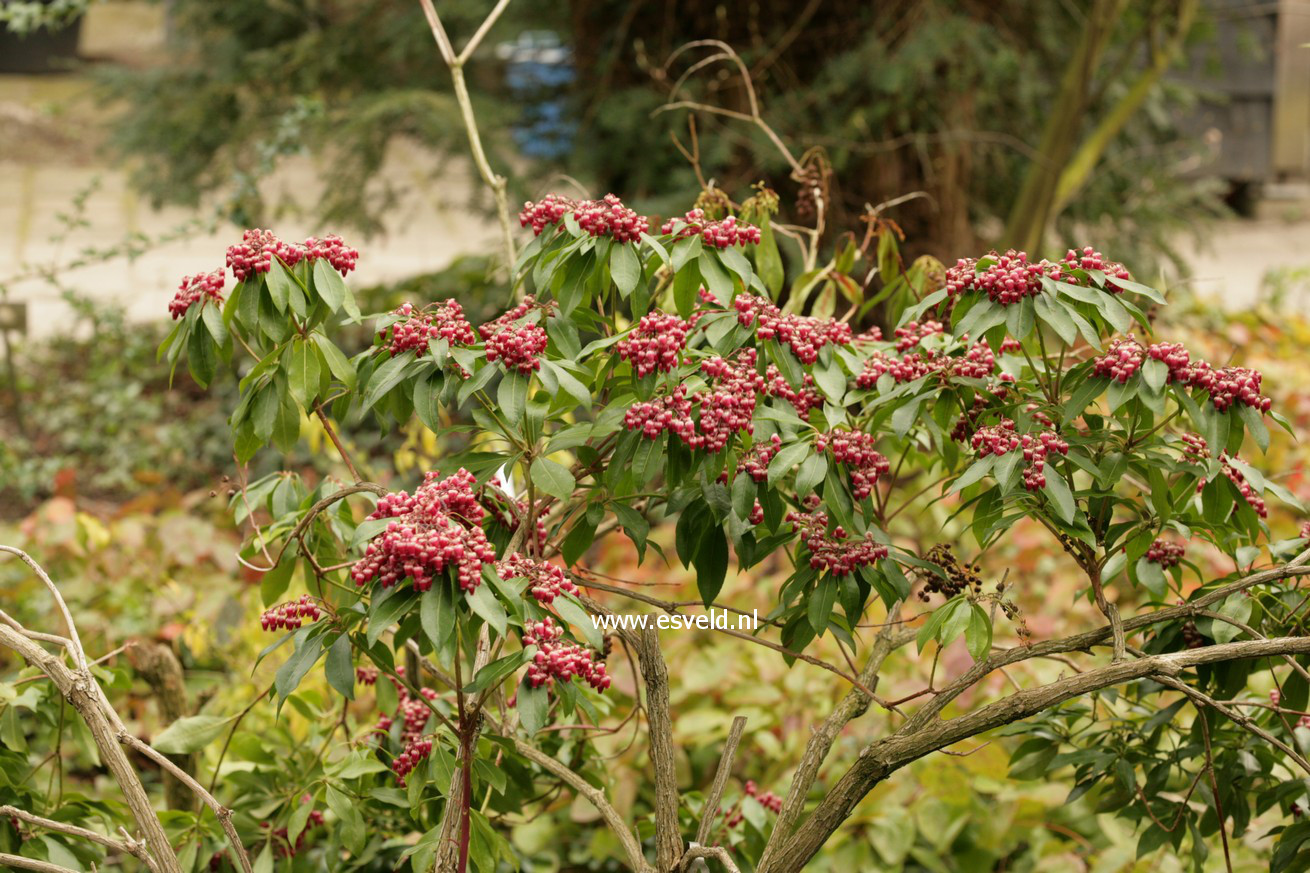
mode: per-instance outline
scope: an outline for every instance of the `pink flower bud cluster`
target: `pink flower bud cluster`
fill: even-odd
[[[211,302],[220,306],[224,301],[223,292],[225,281],[225,274],[221,269],[210,272],[197,274],[184,278],[175,296],[169,305],[169,312],[174,320],[181,318],[191,306],[200,303]]]
[[[566,214],[572,212],[580,228],[593,237],[607,236],[621,243],[638,240],[642,234],[649,230],[649,220],[626,207],[617,196],[608,193],[602,200],[575,200],[548,193],[540,202],[527,201],[519,214],[521,226],[532,226],[535,235],[539,235],[547,226],[559,224]]]
[[[466,592],[474,592],[480,583],[482,565],[495,563],[496,555],[480,526],[485,513],[474,492],[475,477],[463,469],[440,481],[435,473],[428,473],[424,482],[412,495],[405,492],[392,493],[381,498],[370,519],[392,519],[385,531],[370,541],[365,554],[352,568],[351,575],[358,586],[375,579],[385,588],[409,577],[418,592],[430,588],[434,579],[448,568],[455,570],[461,588]]]
[[[656,439],[666,430],[676,434],[689,446],[695,438],[695,423],[691,417],[692,401],[687,398],[686,384],[677,384],[670,394],[658,396],[649,401],[634,403],[625,413],[625,425],[628,430],[641,430],[648,439]]]
[[[1041,278],[1049,273],[1049,262],[1030,263],[1025,252],[1010,250],[1003,254],[993,252],[988,255],[989,264],[982,272],[977,271],[978,259],[962,259],[946,271],[945,288],[952,297],[974,290],[985,292],[991,301],[1004,305],[1011,305],[1022,301],[1025,297],[1037,295],[1042,289]]]
[[[999,456],[1015,451],[1021,451],[1023,459],[1028,465],[1023,472],[1024,487],[1030,491],[1040,490],[1046,483],[1044,468],[1047,455],[1053,451],[1067,456],[1069,445],[1052,430],[1044,430],[1035,435],[1016,433],[1013,420],[1003,418],[1000,424],[981,428],[972,436],[971,444],[981,459],[990,455]]]
[[[536,560],[516,552],[498,564],[498,573],[502,579],[524,578],[529,581],[529,594],[541,604],[549,605],[562,593],[576,595],[579,591],[560,566],[543,561]]]
[[[686,348],[686,339],[690,324],[677,316],[658,312],[652,312],[642,317],[633,331],[617,344],[617,353],[621,358],[630,362],[639,378],[653,372],[668,372],[679,364],[681,351]]]
[[[1188,352],[1180,343],[1155,343],[1148,347],[1147,352],[1150,357],[1163,363],[1168,367],[1169,372],[1168,381],[1186,383],[1191,380],[1190,356]]]
[[[370,686],[375,685],[379,675],[379,671],[376,667],[368,666],[357,666],[355,671],[356,681],[363,685]]]
[[[995,356],[990,346],[983,342],[972,344],[963,357],[950,358],[952,375],[965,378],[985,379],[995,371]]]
[[[395,718],[402,719],[401,743],[403,751],[392,761],[392,768],[398,786],[404,787],[407,775],[423,760],[431,754],[432,740],[424,736],[424,729],[429,719],[431,711],[426,702],[434,700],[438,694],[432,689],[424,687],[419,689],[422,699],[412,696],[405,686],[392,680],[399,697],[397,708],[393,716],[381,715],[375,730],[384,734],[389,732]],[[397,668],[397,673],[403,675],[403,668]]]
[[[347,246],[338,236],[330,235],[321,239],[310,237],[303,244],[291,243],[280,239],[269,230],[259,229],[245,230],[241,243],[228,247],[226,255],[226,263],[240,282],[252,275],[269,272],[274,256],[288,266],[293,266],[303,260],[325,259],[343,276],[355,268],[359,255],[358,251]]]
[[[706,390],[689,397],[685,384],[678,384],[671,393],[632,405],[625,414],[625,425],[630,430],[641,430],[647,438],[655,439],[666,430],[676,435],[690,448],[712,453],[722,450],[736,433],[753,433],[752,420],[759,396],[767,387],[766,379],[756,370],[757,352],[752,348],[743,348],[731,361],[717,356],[704,360],[700,370],[710,380]],[[693,406],[698,406],[697,419],[692,418]]]
[[[856,499],[862,499],[870,495],[879,477],[887,473],[890,466],[888,459],[874,448],[876,437],[871,434],[855,431],[835,430],[819,434],[814,445],[817,452],[830,451],[834,462],[848,466],[853,492]]]
[[[766,394],[782,398],[791,404],[799,417],[808,422],[810,410],[822,405],[823,398],[815,387],[813,376],[807,373],[803,375],[802,387],[798,390],[793,388],[775,365],[771,364],[766,369]]]
[[[1145,349],[1134,339],[1129,337],[1114,340],[1104,354],[1094,359],[1093,373],[1097,376],[1106,376],[1124,385],[1141,368]]]
[[[849,532],[839,525],[830,532],[828,528],[828,514],[815,508],[812,512],[790,511],[784,519],[796,526],[809,553],[809,561],[811,568],[832,573],[839,576],[850,574],[860,567],[869,565],[888,556],[888,548],[873,540],[870,534],[859,540],[849,541]]]
[[[1310,521],[1306,521],[1302,523],[1299,532],[1299,537],[1302,539],[1310,539]]]
[[[1181,437],[1183,459],[1192,463],[1204,465],[1209,457],[1207,441],[1197,433],[1183,433]]]
[[[291,630],[300,628],[305,621],[312,622],[316,621],[322,616],[322,611],[317,601],[308,595],[302,595],[299,599],[275,605],[264,611],[259,620],[264,631]]]
[[[1144,558],[1149,562],[1157,564],[1165,570],[1179,564],[1186,550],[1185,545],[1157,538],[1148,549]]]
[[[1211,401],[1217,410],[1225,411],[1236,403],[1251,407],[1262,413],[1269,411],[1272,405],[1272,399],[1260,394],[1262,374],[1253,369],[1241,367],[1226,367],[1221,369],[1201,371],[1193,374],[1192,383],[1193,387],[1200,387],[1209,392]]]
[[[849,345],[853,338],[849,324],[831,319],[824,319],[784,313],[767,298],[743,294],[732,300],[740,324],[747,326],[757,323],[756,335],[759,340],[776,339],[780,344],[788,345],[799,360],[808,365],[816,361],[821,348],[826,344]]]
[[[477,338],[465,317],[461,304],[452,298],[417,311],[411,303],[404,303],[393,312],[402,318],[378,335],[388,343],[390,355],[395,357],[409,350],[416,350],[417,356],[422,356],[427,352],[429,340],[445,339],[452,345],[470,345],[476,342]]]
[[[780,796],[771,791],[766,791],[762,793],[758,793],[758,789],[754,780],[748,780],[745,784],[745,793],[749,796],[753,797],[763,806],[776,814],[781,811],[783,800]]]
[[[932,369],[920,353],[907,353],[898,359],[880,351],[875,351],[865,361],[861,372],[857,375],[856,383],[859,388],[874,389],[882,375],[890,373],[897,384],[913,381],[928,374]]]
[[[782,447],[781,437],[777,434],[773,434],[768,442],[760,441],[756,442],[737,464],[736,473],[749,475],[757,484],[767,481],[767,468],[772,459]]]
[[[508,371],[517,370],[524,375],[540,369],[539,355],[545,351],[549,338],[543,327],[535,323],[518,323],[533,309],[538,307],[534,297],[528,295],[523,302],[492,321],[480,326],[478,330],[485,343],[486,357],[489,362],[501,361]]]
[[[538,650],[529,665],[526,676],[530,686],[536,688],[544,686],[552,688],[556,680],[567,682],[578,676],[596,690],[602,692],[610,687],[611,681],[604,663],[596,660],[592,651],[571,642],[562,640],[563,629],[548,616],[541,621],[525,623],[522,639],[525,646],[534,645]]]
[[[1233,466],[1227,453],[1223,453],[1220,459],[1223,465],[1223,473],[1238,489],[1241,496],[1260,518],[1267,518],[1268,513],[1266,503],[1261,495],[1257,494],[1240,470]],[[1242,460],[1234,456],[1234,460]]]
[[[672,234],[679,238],[700,235],[705,245],[721,249],[748,243],[757,244],[761,241],[761,231],[757,226],[739,222],[733,215],[717,221],[707,220],[703,209],[696,208],[689,211],[680,219],[671,219],[663,224],[661,232],[666,235]]]
[[[895,347],[898,353],[902,353],[920,344],[922,340],[929,336],[944,333],[944,325],[939,321],[926,320],[922,324],[916,321],[907,322],[903,327],[896,328],[894,332],[897,339]]]
[[[1063,268],[1070,270],[1098,270],[1104,273],[1107,277],[1125,279],[1132,279],[1129,271],[1120,263],[1107,261],[1099,251],[1095,251],[1092,246],[1086,246],[1079,252],[1072,249],[1068,250],[1063,262]],[[1105,288],[1113,293],[1118,293],[1122,291],[1111,283]],[[1070,281],[1071,277],[1064,277],[1063,281]]]

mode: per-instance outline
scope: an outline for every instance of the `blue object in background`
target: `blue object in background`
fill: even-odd
[[[525,156],[542,159],[560,158],[572,150],[577,127],[567,112],[567,89],[576,78],[571,51],[554,31],[526,31],[514,42],[501,43],[496,49],[496,56],[506,63],[506,84],[513,97],[523,108],[520,118],[511,130],[516,145]]]

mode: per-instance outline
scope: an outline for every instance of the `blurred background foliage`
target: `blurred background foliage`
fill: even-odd
[[[706,182],[738,196],[762,178],[782,194],[783,220],[799,220],[798,181],[757,128],[705,113],[657,112],[691,61],[664,64],[689,39],[721,39],[742,54],[767,120],[829,187],[829,239],[862,232],[865,206],[924,191],[891,213],[905,232],[905,262],[926,253],[947,261],[1015,238],[1013,213],[1025,180],[1040,172],[1033,153],[1065,95],[1060,77],[1103,2],[903,0],[881,3],[762,0],[748,4],[519,0],[500,21],[470,70],[477,111],[496,166],[512,166],[519,201],[552,190],[618,193],[646,213],[676,214]],[[268,640],[258,630],[261,576],[236,562],[240,539],[226,507],[239,478],[269,471],[236,469],[228,447],[225,388],[205,394],[154,357],[166,325],[129,323],[114,309],[82,301],[62,338],[17,347],[14,376],[1,384],[0,540],[36,553],[65,590],[93,654],[160,642],[182,662],[190,710],[239,711],[267,689],[277,658],[246,672]],[[112,143],[153,201],[198,207],[216,200],[234,225],[269,225],[297,209],[325,227],[379,233],[403,190],[380,170],[399,145],[431,156],[423,186],[467,175],[458,113],[418,4],[405,0],[173,1],[168,8],[173,54],[167,66],[97,68],[103,95],[125,108],[112,119]],[[1138,863],[1134,827],[1100,806],[1096,789],[1065,805],[1072,783],[1010,770],[1016,738],[998,738],[961,757],[936,757],[876,790],[825,854],[826,869],[907,871],[1184,870],[1185,859],[1159,856]],[[1143,273],[1174,257],[1175,242],[1224,210],[1222,185],[1188,175],[1210,146],[1180,133],[1176,118],[1199,97],[1190,87],[1158,78],[1053,223],[1052,239],[1091,243]],[[781,790],[814,721],[845,690],[839,677],[706,632],[667,635],[683,781],[705,784],[716,763],[730,711],[749,716],[741,761],[761,788]],[[1303,364],[1310,322],[1287,314],[1281,301],[1308,281],[1305,275],[1270,275],[1267,300],[1239,314],[1185,301],[1160,314],[1175,337],[1209,360],[1226,361],[1237,348],[1297,428],[1310,428],[1310,376]],[[1067,135],[1075,149],[1122,105],[1171,29],[1193,45],[1214,35],[1204,14],[1179,27],[1184,2],[1134,2],[1101,48]],[[1054,633],[1089,608],[1037,532],[1017,528],[1005,548],[981,556],[986,573],[1010,569],[1014,596],[1035,635]],[[514,825],[524,871],[617,870],[617,850],[588,807],[563,796],[541,817]],[[265,749],[232,749],[229,769],[286,768],[285,799],[300,796],[293,779],[328,733],[312,681],[281,714],[257,706],[246,716]],[[454,295],[477,324],[502,301],[488,260],[469,256],[442,270],[361,292],[366,312]],[[52,725],[20,727],[12,714],[0,723],[3,746],[43,765],[93,816],[99,804],[88,743],[43,747]],[[352,447],[412,484],[441,449],[414,433],[345,432]],[[129,726],[147,738],[165,725],[156,693],[121,652],[103,665],[113,690],[130,693]],[[650,792],[643,746],[623,730],[599,743],[614,759],[621,813]],[[1310,450],[1276,430],[1266,466],[1301,499],[1310,498]],[[266,181],[282,160],[306,151],[329,159],[320,192],[270,192]],[[19,620],[36,628],[54,623],[30,578],[10,562],[0,565],[0,585]],[[690,98],[741,112],[750,105],[740,78],[720,65],[691,77]],[[318,432],[285,462],[310,483],[337,472]],[[960,540],[945,501],[897,535]],[[783,576],[762,569],[733,588],[738,608],[766,603]],[[449,0],[441,9],[453,33],[469,34],[491,5],[481,0]],[[634,556],[619,543],[587,557],[594,571],[636,577]],[[568,74],[506,86],[516,63],[563,57]],[[49,712],[31,685],[0,687],[7,712]],[[1234,848],[1235,870],[1264,869],[1259,826]],[[369,692],[350,706],[353,728],[364,731],[379,713]],[[667,573],[658,596],[693,600],[691,580]],[[885,676],[888,697],[921,688],[925,675]],[[1295,535],[1300,519],[1274,516],[1272,541]],[[296,856],[294,869],[324,869],[313,850]],[[616,663],[616,689],[630,693],[632,672]],[[1192,556],[1228,573],[1222,555]],[[475,189],[469,211],[489,206]],[[4,773],[10,788],[32,775]],[[1064,668],[1042,662],[1048,680]]]

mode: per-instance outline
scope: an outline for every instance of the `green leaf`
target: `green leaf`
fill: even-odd
[[[221,348],[227,343],[229,336],[222,314],[217,306],[206,302],[201,306],[201,318],[217,346]]]
[[[356,855],[362,851],[367,835],[366,826],[358,806],[345,794],[329,784],[326,789],[326,801],[329,808],[339,820],[337,831],[342,838],[342,842],[349,851]]]
[[[779,480],[788,475],[794,466],[799,463],[808,455],[813,453],[812,447],[807,442],[797,442],[780,449],[770,462],[767,471],[767,482],[771,487]]]
[[[797,471],[794,483],[797,496],[803,498],[813,493],[819,484],[826,478],[829,462],[827,454],[812,453],[801,464]]]
[[[947,493],[955,493],[979,481],[991,471],[996,463],[996,456],[990,455],[975,461],[966,469],[964,473],[953,482]]]
[[[329,649],[325,662],[325,673],[329,685],[349,700],[354,700],[355,670],[352,657],[352,646],[348,635],[342,633]]]
[[[1035,314],[1045,323],[1052,328],[1066,345],[1071,345],[1076,341],[1078,333],[1077,327],[1059,299],[1043,294],[1035,298]]]
[[[598,651],[602,650],[604,646],[603,634],[582,606],[572,595],[562,594],[555,598],[551,605],[562,620],[577,629],[590,646]]]
[[[697,295],[701,285],[701,276],[696,260],[677,270],[674,276],[673,291],[675,307],[680,317],[685,319],[690,317],[697,304]],[[676,264],[676,248],[674,258]]]
[[[313,290],[328,306],[333,313],[337,312],[345,302],[349,293],[341,276],[330,264],[326,259],[320,258],[315,260],[313,270]]]
[[[971,605],[965,598],[961,597],[953,601],[951,610],[943,621],[938,637],[939,645],[944,648],[967,630],[971,620]]]
[[[527,376],[515,371],[507,373],[502,379],[498,389],[498,400],[501,412],[509,423],[517,428],[522,426],[529,388],[529,380]]]
[[[542,491],[561,500],[568,500],[576,486],[576,479],[570,470],[563,465],[544,456],[537,456],[530,465],[530,474],[533,484]]]
[[[534,647],[529,647],[512,654],[498,659],[486,665],[476,673],[472,681],[462,690],[466,694],[476,694],[484,689],[498,685],[528,660],[530,652],[535,652]]]
[[[642,265],[635,246],[630,244],[616,244],[611,247],[610,258],[610,266],[611,276],[620,293],[624,298],[628,297],[636,287],[642,275]]]
[[[545,725],[548,719],[549,703],[548,691],[544,685],[534,688],[530,684],[525,677],[518,686],[516,705],[519,715],[520,722],[524,729],[529,735],[533,735]]]
[[[320,350],[332,375],[348,389],[354,389],[357,381],[357,374],[355,368],[337,346],[327,336],[316,332],[311,335]]]
[[[721,264],[715,252],[707,250],[702,252],[697,262],[700,274],[707,288],[719,303],[725,306],[730,305],[733,295],[733,282]]]
[[[927,643],[936,640],[943,625],[946,620],[954,610],[958,603],[962,602],[962,597],[958,596],[933,612],[929,619],[920,629],[916,637],[917,651],[922,652]]]
[[[1262,452],[1267,452],[1270,442],[1270,435],[1259,411],[1253,407],[1243,404],[1238,404],[1238,413],[1245,425],[1248,432],[1256,442]]]
[[[265,281],[275,307],[279,313],[285,312],[292,297],[299,292],[294,280],[279,259],[274,258],[270,270],[265,276]]]
[[[231,716],[196,715],[177,719],[151,741],[154,748],[163,753],[183,755],[198,751],[224,734],[235,717]]]
[[[289,388],[293,397],[302,407],[311,408],[311,402],[318,394],[321,377],[321,365],[316,347],[302,337],[296,337],[282,357],[282,364],[286,370]]]
[[[700,543],[694,562],[697,575],[697,586],[703,602],[707,607],[712,604],[722,588],[726,575],[728,563],[728,546],[726,537],[721,528],[710,526],[705,531]]]
[[[284,664],[277,671],[274,684],[280,700],[284,701],[297,687],[317,661],[322,652],[324,640],[321,634],[316,636],[296,637],[296,649]],[[306,633],[317,629],[313,625],[301,630]]]
[[[435,650],[441,651],[454,632],[456,617],[454,604],[451,595],[450,586],[447,580],[442,579],[435,581],[432,587],[420,595],[420,624],[425,634]]]
[[[188,370],[195,381],[202,387],[208,387],[216,372],[217,366],[217,348],[212,338],[207,331],[192,330],[187,343],[187,356]]]
[[[365,412],[372,408],[384,395],[406,378],[410,365],[416,361],[414,351],[408,351],[399,356],[390,358],[377,367],[370,378],[364,393],[361,412]]]
[[[482,583],[472,592],[466,594],[466,600],[473,612],[485,621],[501,636],[505,635],[508,620],[505,610],[488,585]]]
[[[295,446],[299,438],[301,425],[301,412],[290,394],[282,394],[278,399],[277,413],[273,425],[272,439],[275,446],[284,453],[289,453]]]
[[[1154,391],[1160,391],[1166,383],[1169,372],[1168,364],[1154,358],[1148,358],[1143,365],[1141,371],[1142,377],[1146,384]]]
[[[442,391],[445,385],[445,377],[440,371],[433,371],[425,377],[420,376],[414,383],[413,404],[415,412],[420,422],[430,430],[435,432],[441,428]]]
[[[1046,470],[1046,477],[1045,492],[1054,506],[1059,517],[1067,523],[1072,524],[1074,520],[1076,509],[1074,500],[1068,485],[1060,474],[1048,466]]]
[[[1143,584],[1156,600],[1162,600],[1167,592],[1167,581],[1162,568],[1159,564],[1142,557],[1135,563],[1135,574],[1139,582]]]
[[[771,223],[767,217],[761,221],[761,240],[754,250],[755,269],[770,294],[771,299],[776,300],[785,280],[784,270],[776,239],[771,227]]]
[[[965,631],[966,645],[971,656],[977,661],[984,661],[990,652],[993,634],[992,624],[988,614],[978,603],[971,603],[970,607],[968,625]]]
[[[367,643],[370,647],[414,605],[414,598],[409,591],[398,591],[393,589],[394,593],[389,593],[384,597],[376,596],[370,605],[366,638]]]
[[[832,574],[825,574],[820,580],[815,590],[809,596],[807,604],[807,618],[816,635],[821,637],[828,626],[829,620],[837,598],[838,586]]]

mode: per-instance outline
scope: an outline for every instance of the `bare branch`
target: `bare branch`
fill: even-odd
[[[184,784],[202,800],[215,814],[227,835],[239,863],[244,873],[253,873],[247,852],[231,820],[232,812],[221,804],[215,797],[190,775],[148,744],[123,729],[119,731],[117,738],[119,743],[129,746],[153,761]]]
[[[0,865],[11,868],[38,871],[42,873],[77,873],[69,868],[42,861],[4,853],[0,853]]]
[[[644,856],[639,841],[607,799],[602,791],[589,783],[579,773],[531,745],[517,738],[511,738],[518,753],[566,783],[593,805],[622,844],[630,867],[639,873],[650,873],[653,869]]]
[[[84,671],[88,666],[86,656],[75,625],[66,603],[58,589],[43,568],[24,551],[10,546],[0,545],[0,551],[14,555],[28,565],[49,591],[64,619],[72,646],[70,651],[77,666]]]
[[[647,628],[638,635],[637,655],[647,696],[648,742],[655,780],[655,808],[657,867],[660,873],[668,873],[677,867],[683,849],[678,820],[679,795],[676,776],[676,758],[673,740],[667,668],[659,646],[658,633],[654,628]]]
[[[730,774],[734,756],[746,724],[747,719],[743,716],[737,716],[733,720],[709,794],[706,800],[697,834],[696,842],[703,845],[708,843],[723,792]]]
[[[121,840],[71,824],[42,817],[9,805],[0,805],[0,817],[10,817],[34,826],[91,841],[118,852],[136,857],[152,869],[155,869],[153,858],[146,852],[143,844],[133,839]]]
[[[721,862],[729,873],[741,873],[726,848],[719,846],[711,846],[697,845],[689,848],[684,857],[684,867],[693,861],[704,858],[715,858]]]

